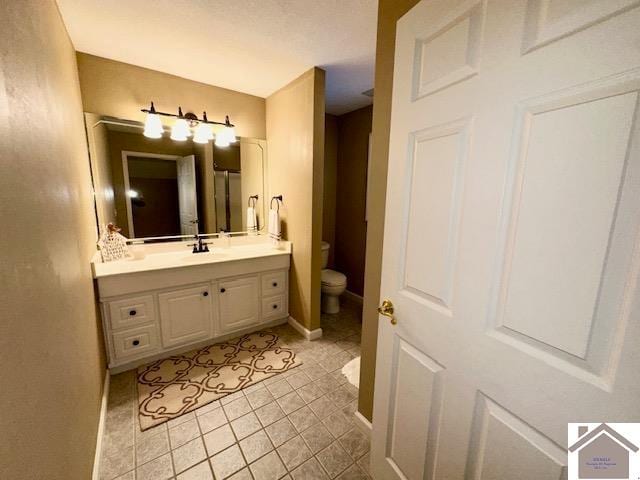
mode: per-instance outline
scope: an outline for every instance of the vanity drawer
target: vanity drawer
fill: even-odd
[[[285,291],[286,281],[286,272],[282,271],[267,273],[262,275],[262,293],[263,297],[269,295],[273,295],[282,293]]]
[[[157,327],[154,325],[147,325],[119,332],[113,333],[113,346],[115,357],[120,360],[133,357],[144,356],[158,349],[159,345],[159,340],[157,332]]]
[[[108,302],[107,306],[109,314],[111,329],[115,331],[125,328],[129,328],[138,325],[155,322],[156,318],[155,313],[155,309],[153,295],[143,296]]]
[[[263,298],[262,303],[262,315],[263,319],[279,318],[286,314],[286,301],[284,295],[278,295],[265,298]]]

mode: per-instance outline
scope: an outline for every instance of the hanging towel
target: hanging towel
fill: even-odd
[[[246,225],[248,233],[256,233],[258,229],[257,226],[257,219],[256,212],[254,207],[251,206],[247,208],[246,218],[248,219],[246,221],[247,225]]]
[[[275,245],[281,240],[281,229],[279,213],[278,210],[270,209],[269,216],[269,235]]]

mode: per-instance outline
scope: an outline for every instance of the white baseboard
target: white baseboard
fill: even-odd
[[[104,380],[98,429],[97,435],[93,469],[92,476],[92,480],[99,480],[102,441],[106,425],[106,419],[108,400],[110,381],[110,373],[107,368]]]
[[[318,328],[311,331],[309,330],[292,317],[290,315],[288,318],[288,322],[291,326],[308,340],[314,340],[318,339],[322,337],[322,329]]]
[[[363,297],[348,290],[345,290],[345,291],[342,296],[352,301],[361,305],[363,304]]]
[[[357,410],[354,414],[355,422],[356,426],[365,434],[366,434],[370,441],[371,438],[372,428],[372,424]]]

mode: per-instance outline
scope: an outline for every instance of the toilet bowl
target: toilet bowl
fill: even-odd
[[[346,290],[347,283],[347,279],[345,275],[339,272],[326,268],[328,261],[328,257],[330,245],[326,242],[322,242],[322,263],[323,269],[321,273],[321,290],[322,294],[321,305],[321,309],[323,313],[332,314],[337,314],[340,310],[339,296]]]

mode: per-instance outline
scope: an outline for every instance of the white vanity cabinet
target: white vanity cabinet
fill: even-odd
[[[213,331],[213,311],[210,292],[211,284],[202,284],[196,286],[158,294],[159,316],[162,342],[162,346],[166,348],[211,338]]]
[[[259,324],[261,320],[260,311],[259,276],[249,276],[249,277],[221,280],[218,284],[218,292],[221,334],[226,334],[234,332],[243,328]]]
[[[290,251],[282,253],[276,252],[264,257],[192,264],[164,269],[158,267],[157,263],[165,258],[151,259],[147,262],[155,268],[132,270],[131,264],[122,265],[129,270],[118,274],[96,275],[110,369],[115,372],[135,367],[149,362],[281,323],[288,321],[288,277],[290,262]],[[187,257],[188,261],[194,262],[208,257]]]

